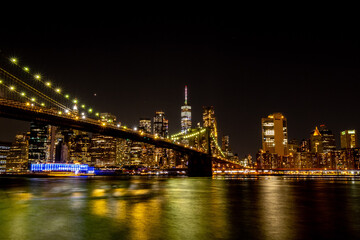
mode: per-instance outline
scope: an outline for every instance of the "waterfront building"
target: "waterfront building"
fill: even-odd
[[[124,139],[118,138],[116,140],[116,165],[125,166],[131,165],[130,161],[130,157],[131,145],[132,141],[128,139]]]
[[[141,118],[139,121],[138,131],[139,130],[140,130],[144,132],[145,133],[151,134],[151,130],[152,128],[151,123],[151,119],[147,118]]]
[[[360,147],[358,145],[357,134],[356,130],[345,130],[341,132],[340,136],[341,144],[341,148],[343,149],[356,148]]]
[[[12,144],[9,151],[8,155],[6,159],[6,172],[25,172],[28,170],[29,156],[29,139],[28,134],[23,133],[25,134],[19,134],[15,136],[15,140]]]
[[[288,155],[288,141],[287,122],[286,118],[280,113],[275,113],[270,115],[266,118],[261,118],[262,134],[262,148],[264,152],[267,152],[277,154],[280,156]]]
[[[0,174],[5,172],[6,170],[6,159],[9,153],[11,146],[11,142],[5,142],[1,141],[0,144]]]
[[[188,99],[187,86],[185,86],[185,99],[184,104],[185,105],[181,106],[181,132],[186,133],[187,133],[190,128],[191,130],[191,106],[188,105]]]
[[[116,140],[114,137],[97,134],[93,134],[91,141],[91,145],[90,150],[89,148],[91,158],[91,162],[93,166],[101,167],[110,166],[114,166],[116,163]]]
[[[50,125],[44,124],[43,123],[31,122],[30,125],[29,146],[29,159],[30,163],[44,163],[50,158],[51,158],[49,150],[51,145],[50,136],[50,129],[51,129]]]
[[[137,142],[132,141],[131,147],[130,150],[130,165],[134,165],[138,166],[142,164],[142,153],[143,143]]]
[[[69,147],[69,161],[71,162],[75,162],[92,165],[90,151],[91,143],[91,139],[88,133],[83,131],[73,130],[73,134],[71,135],[70,136],[68,145]],[[67,142],[66,139],[65,142]]]
[[[153,134],[158,136],[160,137],[167,138],[169,134],[168,129],[168,121],[165,117],[165,113],[162,111],[157,111],[153,119]]]

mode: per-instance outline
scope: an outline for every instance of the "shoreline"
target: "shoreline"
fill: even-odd
[[[133,177],[131,176],[138,177],[189,177],[185,174],[181,174],[177,175],[171,174],[117,174],[95,175],[64,175],[42,174],[37,173],[35,174],[28,173],[26,174],[0,174],[0,178],[10,178],[14,177],[14,178],[18,177],[29,178],[57,178],[61,177],[72,178],[79,178],[79,177],[83,178],[104,177]],[[345,175],[335,174],[323,174],[325,175],[318,174],[314,175],[306,174],[272,174],[267,174],[213,174],[213,178],[219,177],[244,178],[250,177],[251,178],[262,177],[262,176],[266,177],[277,176],[281,177],[298,178],[355,178],[359,178],[360,180],[360,175],[356,174],[349,174]]]

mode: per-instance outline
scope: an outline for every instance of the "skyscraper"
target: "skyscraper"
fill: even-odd
[[[153,119],[153,134],[157,135],[161,137],[166,138],[168,137],[168,121],[169,120],[165,119],[165,113],[162,111],[158,111],[155,113],[155,117]]]
[[[335,139],[334,135],[333,135],[331,130],[330,130],[323,124],[321,125],[320,126],[318,130],[317,126],[313,132],[312,132],[310,136],[310,140],[311,152],[316,153],[328,153],[332,151],[336,150]]]
[[[11,142],[4,142],[0,141],[0,174],[5,172],[6,170],[6,159],[9,153],[11,145]]]
[[[319,130],[322,136],[323,148],[324,153],[327,153],[336,150],[335,137],[331,130],[327,128],[327,126],[323,124],[321,124]]]
[[[151,134],[151,119],[147,118],[142,118],[139,120],[139,124],[138,129],[144,131],[142,132],[147,133]]]
[[[270,153],[275,153],[279,155],[279,156],[283,156],[288,154],[288,142],[287,125],[287,121],[285,117],[280,113],[275,113],[270,115],[266,118],[262,118],[262,145],[264,152],[268,151]]]
[[[191,106],[188,105],[188,99],[187,86],[185,86],[185,100],[184,104],[181,108],[181,132],[182,132],[186,133],[191,127]]]
[[[23,172],[28,170],[29,150],[28,140],[28,136],[24,133],[25,134],[20,134],[16,135],[15,140],[12,144],[11,149],[10,147],[9,153],[6,159],[6,171],[9,172]]]
[[[346,149],[352,148],[356,148],[358,147],[358,143],[356,130],[345,130],[343,131],[342,131],[340,136],[341,144],[341,148]]]
[[[49,158],[49,154],[50,136],[49,132],[50,126],[46,124],[31,122],[30,126],[29,147],[29,159],[30,163],[45,163]]]

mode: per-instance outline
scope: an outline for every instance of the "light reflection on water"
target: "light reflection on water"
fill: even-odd
[[[232,178],[219,177],[214,179],[206,178],[149,178],[145,177],[115,178],[96,177],[87,178],[0,178],[0,239],[178,239],[300,239],[321,238],[332,239],[360,237],[360,181],[355,178],[292,178],[278,177]]]

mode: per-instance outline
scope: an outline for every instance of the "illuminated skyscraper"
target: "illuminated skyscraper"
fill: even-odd
[[[28,170],[29,150],[28,135],[24,133],[25,134],[20,134],[16,135],[15,140],[12,144],[7,157],[6,160],[6,171],[9,172],[24,172]]]
[[[91,141],[91,146],[89,150],[92,164],[99,167],[110,166],[111,166],[115,165],[116,161],[116,140],[114,137],[97,134],[93,134]]]
[[[147,118],[142,118],[139,120],[139,124],[138,129],[144,131],[142,132],[147,133],[151,134],[151,119]]]
[[[341,140],[341,148],[346,149],[352,148],[356,148],[358,147],[358,143],[356,130],[344,130],[346,131],[342,131],[340,136]]]
[[[316,127],[314,131],[312,132],[310,136],[310,140],[311,152],[316,153],[327,153],[336,150],[335,139],[334,135],[333,135],[331,130],[330,130],[324,125],[320,125],[320,130]]]
[[[50,141],[50,133],[49,135],[50,126],[46,124],[31,122],[30,127],[29,149],[29,159],[30,163],[45,163],[49,158],[49,146],[51,142]]]
[[[6,171],[6,159],[9,153],[11,145],[11,142],[1,142],[0,140],[0,174]]]
[[[188,100],[187,102],[188,95],[187,90],[187,86],[185,86],[185,100],[184,104],[181,108],[181,131],[185,133],[191,128],[191,106],[188,105]]]
[[[325,153],[331,152],[336,150],[335,137],[331,130],[327,128],[327,126],[323,124],[321,124],[319,130],[320,132],[322,137],[323,151]]]
[[[165,119],[165,113],[162,111],[157,111],[154,118],[153,119],[153,134],[157,135],[161,137],[166,138],[168,137],[168,121],[169,120]]]
[[[262,118],[262,145],[264,152],[268,151],[270,153],[275,153],[281,156],[287,155],[288,151],[288,144],[287,125],[287,121],[285,117],[280,113],[275,113],[270,115],[266,118]]]

